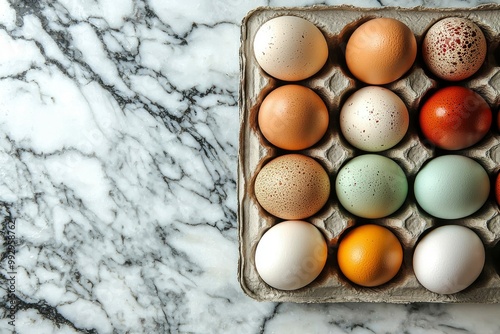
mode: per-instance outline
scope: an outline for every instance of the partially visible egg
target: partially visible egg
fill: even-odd
[[[284,290],[295,290],[303,287],[311,283],[322,271],[326,263],[328,251],[326,242],[321,232],[313,225],[304,221],[283,221],[273,226],[261,237],[256,248],[255,255],[255,263],[258,274],[267,284],[277,289]]]
[[[270,75],[278,79],[288,81],[297,81],[305,79],[317,73],[324,65],[328,58],[328,46],[325,38],[321,31],[312,23],[305,19],[294,16],[281,16],[272,19],[264,23],[258,30],[255,35],[253,45],[255,58],[262,69]]]
[[[273,159],[264,166],[259,172],[255,180],[254,189],[257,200],[262,207],[271,214],[277,217],[285,219],[303,219],[311,216],[316,213],[324,206],[328,199],[330,192],[330,182],[328,174],[325,170],[317,161],[310,157],[299,154],[287,154]]]
[[[500,206],[500,171],[497,175],[496,179],[495,190],[495,196],[497,204]]]
[[[365,151],[374,152],[382,151],[391,148],[401,141],[408,129],[409,123],[409,115],[405,104],[395,93],[388,89],[376,86],[368,86],[358,90],[347,99],[340,112],[340,125],[341,131],[347,141],[355,147]]]
[[[481,30],[475,23],[468,19],[457,17],[449,17],[436,22],[427,32],[424,38],[422,46],[422,53],[424,61],[432,73],[444,80],[455,81],[463,80],[471,76],[476,73],[485,61],[487,50],[486,38]]]
[[[435,217],[445,219],[456,219],[463,218],[470,215],[480,209],[488,198],[490,191],[490,181],[487,173],[481,165],[473,159],[459,155],[444,155],[433,159],[426,164],[418,173],[415,179],[414,188],[415,197],[417,202],[426,212]]]
[[[437,228],[428,233],[416,246],[413,257],[413,268],[416,278],[426,289],[439,294],[451,294],[459,292],[470,286],[479,276],[483,269],[485,261],[485,252],[483,244],[480,238],[473,231],[466,227],[458,225],[446,225]]]
[[[497,113],[497,129],[500,133],[500,109]]]
[[[347,66],[353,75],[358,79],[368,84],[377,85],[386,84],[395,81],[404,75],[412,66],[416,58],[417,50],[417,46],[416,39],[412,31],[403,23],[395,19],[389,18],[376,18],[368,21],[359,26],[350,37],[346,45],[345,58]]]
[[[337,176],[335,185],[337,197],[344,208],[353,214],[365,218],[381,218],[390,215],[400,208],[406,198],[408,190],[408,185],[405,173],[397,163],[386,157],[374,154],[365,154],[354,158],[341,168]]]
[[[326,106],[322,99],[311,89],[303,86],[290,84],[279,87],[275,89],[265,97],[260,107],[258,115],[258,122],[260,130],[266,139],[272,144],[280,148],[288,150],[299,150],[307,148],[313,145],[320,140],[327,131],[329,120],[329,114]]]

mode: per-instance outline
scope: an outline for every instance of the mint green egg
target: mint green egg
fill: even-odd
[[[392,214],[400,208],[406,199],[408,191],[408,184],[406,176],[401,167],[394,161],[381,155],[373,154],[365,154],[354,158],[344,165],[338,173],[335,186],[337,198],[342,206],[351,213],[360,217],[373,219],[385,217]]]
[[[490,184],[488,174],[480,164],[471,158],[459,155],[445,155],[433,159],[423,166],[416,176],[414,187],[414,192],[416,200],[420,207],[429,214],[435,217],[445,219],[457,219],[466,217],[472,214],[481,208],[488,198],[490,190]]]

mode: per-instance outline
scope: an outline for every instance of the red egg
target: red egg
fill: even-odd
[[[458,86],[451,86],[439,90],[435,93],[425,102],[421,108],[419,119],[421,129],[423,134],[433,145],[448,150],[460,150],[471,146],[477,143],[484,137],[491,127],[493,115],[488,104],[481,96],[470,89]]]
[[[500,172],[497,176],[496,181],[495,191],[497,204],[500,205]]]

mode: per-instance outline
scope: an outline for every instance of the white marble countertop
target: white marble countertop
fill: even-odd
[[[0,208],[3,244],[0,277],[2,283],[0,333],[38,333],[470,333],[500,333],[500,305],[390,304],[300,304],[257,302],[244,295],[237,280],[238,255],[236,181],[239,124],[237,107],[239,78],[238,56],[241,20],[249,10],[258,6],[309,5],[320,2],[309,0],[280,1],[208,0],[167,1],[163,0],[0,0]],[[471,7],[487,1],[366,0],[345,2],[325,1],[328,5],[344,3],[375,7],[385,5]]]

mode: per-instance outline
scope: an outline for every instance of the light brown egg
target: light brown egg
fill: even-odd
[[[480,28],[473,22],[464,18],[454,17],[450,17],[441,20],[436,23],[428,30],[423,41],[422,48],[423,59],[430,71],[440,78],[445,80],[454,81],[464,80],[477,72],[484,62],[487,50],[487,45],[485,37]]]
[[[259,110],[258,119],[259,128],[266,139],[272,144],[280,148],[288,150],[299,150],[307,148],[313,145],[321,139],[328,128],[329,116],[327,108],[322,99],[312,89],[299,85],[286,85],[277,88],[267,95],[263,101]]]
[[[386,84],[396,80],[403,76],[412,66],[416,58],[417,46],[415,37],[411,30],[403,23],[395,19],[389,18],[376,18],[366,22],[357,28],[349,39],[346,48],[345,56],[347,65],[352,74],[358,79],[366,83],[374,85]]]
[[[301,154],[289,154],[275,158],[265,165],[258,174],[256,178],[254,188],[256,197],[260,205],[271,214],[277,217],[285,219],[303,219],[311,216],[318,212],[327,202],[330,192],[330,182],[328,174],[320,164],[312,158]]]

